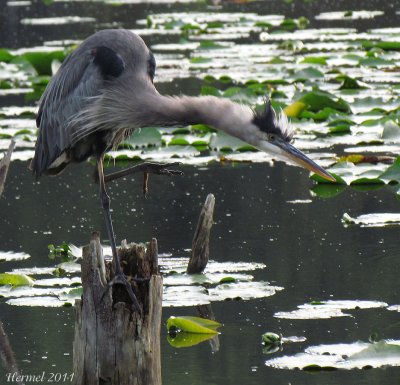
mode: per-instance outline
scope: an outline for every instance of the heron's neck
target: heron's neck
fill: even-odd
[[[211,96],[197,97],[190,97],[186,96],[178,97],[163,96],[157,93],[152,104],[147,106],[148,110],[147,119],[147,125],[175,125],[204,124],[208,125],[244,140],[248,140],[248,131],[245,139],[243,129],[251,124],[253,117],[253,112],[249,107],[232,102],[226,99]]]

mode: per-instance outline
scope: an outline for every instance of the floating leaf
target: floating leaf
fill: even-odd
[[[220,280],[219,283],[231,283],[236,282],[236,278],[232,277],[228,276],[230,277],[225,277]]]
[[[396,226],[400,225],[400,213],[374,213],[361,215],[355,218],[351,217],[348,213],[344,213],[342,217],[342,223],[347,226],[348,225],[359,225],[362,227],[377,227]]]
[[[220,151],[250,151],[248,150],[257,151],[254,147],[236,138],[226,134],[222,132],[218,132],[213,134],[210,141],[210,146],[212,149],[216,149]]]
[[[343,192],[346,188],[347,187],[343,184],[340,185],[336,184],[320,183],[314,186],[313,186],[311,190],[313,194],[314,194],[319,197],[324,198],[331,198],[336,196]]]
[[[304,353],[299,353],[292,356],[283,356],[266,361],[266,365],[276,368],[283,369],[299,369],[316,371],[338,369],[366,369],[390,366],[400,366],[400,341],[388,340],[375,343],[356,342],[351,344],[339,344],[312,346],[307,348]]]
[[[336,78],[336,79],[342,82],[341,86],[340,87],[341,90],[346,89],[346,90],[351,89],[363,89],[367,88],[366,84],[358,81],[357,79],[350,77],[346,75],[341,75]]]
[[[317,69],[313,67],[309,67],[296,72],[293,76],[296,82],[297,81],[306,81],[312,79],[319,78],[323,78],[324,74],[320,71]]]
[[[197,317],[184,316],[180,317],[175,317],[173,316],[168,319],[167,324],[167,328],[169,332],[174,331],[190,333],[201,334],[217,334],[219,333],[215,330],[222,325],[215,321]]]
[[[384,302],[372,301],[348,300],[330,300],[326,301],[311,302],[311,303],[298,306],[298,309],[290,312],[278,312],[274,314],[274,317],[288,319],[324,319],[338,317],[351,317],[351,315],[342,312],[342,310],[362,309],[386,307],[388,305]]]
[[[14,287],[21,286],[31,286],[35,283],[34,282],[29,276],[22,274],[1,273],[0,274],[0,286],[5,285],[10,285]]]
[[[326,65],[327,63],[328,56],[318,56],[320,57],[312,56],[307,56],[309,57],[305,57],[300,63],[301,64],[315,64]]]
[[[0,62],[10,62],[14,57],[8,50],[1,48],[0,49]]]
[[[54,59],[58,60],[62,62],[66,56],[66,52],[62,51],[44,52],[33,51],[35,52],[28,52],[22,55],[21,58],[27,60],[35,69],[38,75],[52,75],[52,70],[51,66]]]
[[[200,42],[200,46],[199,49],[206,50],[210,49],[214,49],[223,48],[223,46],[222,45],[215,42],[211,40],[204,40]]]
[[[6,301],[7,304],[17,306],[26,306],[55,307],[64,307],[68,303],[70,307],[71,303],[72,302],[62,301],[55,297],[47,296],[40,296],[36,297],[29,297],[13,298]]]
[[[379,178],[387,183],[394,183],[392,182],[399,183],[400,181],[400,157],[398,157],[394,163],[394,164],[390,166],[381,174],[380,174]]]
[[[351,112],[350,107],[344,100],[339,98],[337,99],[332,95],[328,93],[320,91],[313,91],[308,93],[307,93],[301,97],[298,101],[302,102],[307,105],[307,109],[310,111],[316,112],[321,110],[327,107],[336,110],[346,112]]]
[[[22,252],[14,252],[10,251],[6,252],[0,251],[0,261],[18,261],[25,260],[30,258],[30,255]]]
[[[288,106],[283,109],[285,110],[283,110],[286,115],[291,118],[295,118],[299,117],[302,112],[307,108],[307,104],[304,103],[299,101],[295,101],[295,102]]]
[[[400,126],[393,121],[389,120],[384,123],[384,127],[383,129],[382,136],[380,137],[386,141],[396,142],[400,142]]]

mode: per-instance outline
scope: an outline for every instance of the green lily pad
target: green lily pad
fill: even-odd
[[[356,79],[346,75],[340,75],[335,79],[342,82],[341,86],[340,87],[341,90],[347,90],[351,89],[352,90],[363,89],[368,88],[366,84],[361,82]]]
[[[0,49],[0,62],[10,62],[14,57],[7,49],[1,48]]]
[[[307,56],[309,57],[305,57],[300,63],[301,64],[313,64],[326,65],[327,63],[327,59],[330,57],[328,56]]]
[[[394,163],[394,164],[388,167],[384,172],[379,175],[379,178],[387,183],[400,183],[400,157],[398,157]]]
[[[197,317],[186,316],[178,317],[173,316],[168,319],[167,324],[167,328],[169,332],[174,331],[199,334],[217,334],[219,333],[215,330],[221,326],[221,324],[215,321]]]
[[[23,286],[32,286],[34,283],[33,279],[26,275],[20,274],[0,273],[0,286],[5,285],[10,285],[14,287]]]
[[[324,198],[331,198],[336,196],[343,192],[346,188],[347,187],[343,184],[336,184],[320,183],[314,186],[313,186],[311,190],[313,194],[314,194],[319,197]]]
[[[307,93],[297,100],[307,105],[307,110],[314,112],[317,112],[325,108],[330,108],[336,110],[345,112],[350,114],[351,110],[349,104],[342,99],[336,97],[326,92],[318,91],[314,91]]]
[[[309,67],[301,70],[297,72],[293,75],[293,78],[297,81],[306,81],[310,79],[321,78],[325,77],[323,73],[317,69],[313,67]]]
[[[21,58],[27,60],[35,69],[38,75],[52,75],[52,64],[53,60],[58,60],[62,62],[65,58],[67,53],[63,51],[44,52],[40,52],[34,51],[36,52],[28,52],[22,55]]]

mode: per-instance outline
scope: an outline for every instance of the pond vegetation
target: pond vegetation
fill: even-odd
[[[370,193],[381,190],[398,199],[400,195],[400,69],[400,29],[380,22],[377,28],[374,23],[389,12],[378,9],[360,9],[326,12],[322,9],[312,17],[307,13],[297,15],[269,14],[261,7],[257,13],[252,6],[217,8],[197,4],[192,11],[181,4],[173,7],[176,12],[164,7],[156,12],[145,12],[129,27],[149,41],[157,61],[156,83],[173,93],[170,83],[187,84],[187,92],[198,95],[213,95],[260,107],[268,96],[276,109],[285,111],[296,130],[296,146],[303,150],[335,176],[336,182],[327,182],[312,174],[311,199],[288,194],[286,202],[307,215],[307,211],[297,207],[311,205],[314,199],[333,200],[352,191]],[[245,261],[232,260],[228,254],[210,261],[204,274],[189,275],[185,273],[188,260],[187,253],[182,255],[167,253],[159,255],[161,270],[164,276],[164,307],[173,307],[173,316],[166,321],[169,333],[166,339],[173,348],[191,347],[212,338],[220,324],[179,315],[180,311],[198,305],[244,300],[255,304],[289,289],[269,274],[269,265],[247,256]],[[43,45],[18,48],[0,48],[0,151],[6,151],[11,138],[16,140],[17,147],[12,156],[13,161],[28,162],[32,157],[37,130],[35,123],[36,104],[52,75],[80,41],[67,35],[63,41],[49,36]],[[185,127],[148,127],[137,131],[118,148],[108,154],[110,167],[143,160],[153,160],[163,162],[178,161],[186,167],[210,168],[217,164],[238,167],[273,162],[270,157],[247,144],[204,125],[193,125]],[[28,249],[0,251],[0,297],[3,305],[68,308],[81,296],[80,267],[81,248],[66,242],[59,246],[51,244],[47,252],[42,244],[42,254],[49,252],[50,259],[38,266],[33,262]],[[326,371],[341,369],[363,369],[400,366],[400,342],[394,337],[363,342],[335,336],[340,343],[325,344],[302,337],[287,337],[271,332],[263,333],[264,353],[279,355],[263,360],[267,368],[286,370]],[[368,311],[384,317],[400,312],[399,306],[379,297],[358,299],[346,292],[332,299],[324,293],[316,292],[313,298],[296,298],[297,304],[265,312],[276,320],[282,322],[335,322],[336,317],[360,321]],[[339,208],[334,212],[335,220],[345,231],[354,233],[359,228],[391,230],[400,224],[400,215],[395,212],[370,212],[368,205],[361,205],[349,214]],[[97,16],[83,15],[24,17],[19,20],[21,25],[31,29],[53,26],[84,26],[90,30],[102,26]],[[118,11],[136,1],[104,1]],[[353,23],[370,20],[368,28],[358,29]],[[9,2],[6,7],[21,7],[23,2]],[[299,326],[297,334],[307,334],[308,327]],[[395,253],[391,266],[398,266],[397,247]],[[221,336],[232,332],[222,327]],[[112,26],[127,26],[117,20]],[[248,331],[248,321],[239,326]],[[296,350],[289,342],[298,342]],[[58,239],[45,240],[57,244]],[[185,332],[200,334],[192,337]],[[153,3],[168,3],[160,0]]]

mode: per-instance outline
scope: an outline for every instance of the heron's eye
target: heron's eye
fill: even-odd
[[[268,141],[270,141],[270,142],[275,140],[275,135],[273,134],[268,134],[267,137]]]

